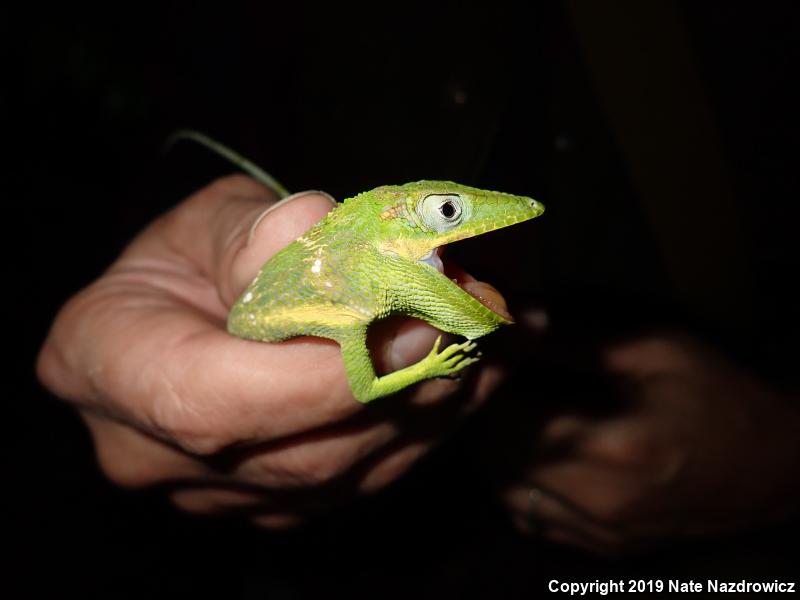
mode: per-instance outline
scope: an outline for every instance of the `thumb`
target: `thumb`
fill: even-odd
[[[318,191],[306,191],[294,194],[249,217],[250,221],[239,227],[230,244],[223,251],[227,256],[222,258],[221,264],[229,266],[220,270],[218,285],[223,302],[228,306],[232,305],[246,287],[251,282],[265,262],[316,224],[336,205],[336,201],[328,194]]]

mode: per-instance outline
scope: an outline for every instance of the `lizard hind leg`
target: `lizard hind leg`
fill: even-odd
[[[477,345],[471,341],[452,344],[440,352],[441,335],[438,337],[433,347],[426,357],[414,364],[382,376],[377,376],[367,345],[366,326],[344,332],[335,337],[340,342],[346,374],[352,391],[357,400],[363,403],[395,393],[417,382],[436,377],[454,377],[465,367],[480,360],[468,355]]]

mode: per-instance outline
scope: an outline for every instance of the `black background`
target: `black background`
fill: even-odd
[[[541,226],[462,250],[465,262],[520,304],[529,298],[551,303],[555,320],[620,329],[651,319],[688,325],[769,378],[795,383],[797,315],[797,126],[798,26],[792,3],[676,3],[681,15],[743,223],[742,248],[747,248],[749,311],[739,320],[715,320],[675,294],[642,210],[637,186],[598,93],[568,11],[562,3],[396,4],[349,11],[337,5],[234,3],[212,6],[176,2],[151,11],[134,4],[13,8],[3,20],[3,81],[0,108],[3,125],[7,321],[9,325],[4,451],[8,472],[5,570],[23,585],[8,597],[38,596],[44,588],[102,598],[189,596],[297,598],[343,593],[356,597],[526,597],[543,592],[548,579],[796,577],[795,526],[672,548],[617,563],[517,536],[468,460],[480,415],[402,481],[377,497],[339,509],[295,533],[268,534],[237,524],[180,516],[157,492],[120,492],[105,481],[94,465],[90,440],[76,415],[35,383],[33,359],[58,308],[69,296],[96,277],[142,225],[230,167],[204,150],[187,144],[161,156],[159,146],[172,130],[190,125],[226,142],[280,178],[291,189],[323,188],[340,199],[382,183],[439,178],[533,195],[549,207]],[[670,177],[670,164],[653,177]]]

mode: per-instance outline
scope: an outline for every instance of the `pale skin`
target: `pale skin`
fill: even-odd
[[[294,524],[346,497],[336,483],[356,481],[356,493],[371,493],[400,476],[458,420],[483,402],[500,377],[498,369],[484,368],[470,384],[449,379],[425,381],[394,401],[367,410],[352,397],[337,343],[306,336],[278,344],[250,342],[230,335],[224,328],[229,309],[264,262],[326,215],[334,205],[321,193],[303,194],[265,215],[264,211],[276,202],[275,194],[246,176],[224,177],[188,199],[142,231],[103,276],[70,300],[59,313],[38,358],[39,379],[56,394],[75,405],[90,429],[101,468],[110,479],[125,487],[165,486],[174,503],[187,511],[204,514],[242,512],[259,525],[278,528]],[[385,322],[374,334],[374,356],[378,370],[384,373],[410,365],[427,355],[441,331],[415,320]],[[417,412],[436,406],[438,417],[425,423],[426,435],[416,436]]]

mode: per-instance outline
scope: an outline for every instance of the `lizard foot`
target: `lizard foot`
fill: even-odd
[[[477,347],[477,344],[471,341],[467,341],[460,343],[452,344],[439,353],[441,334],[437,339],[432,349],[423,361],[423,366],[428,377],[454,377],[463,369],[469,365],[478,362],[480,358],[466,356]]]

